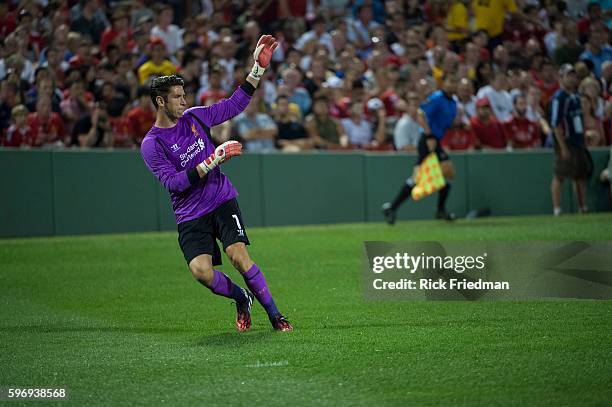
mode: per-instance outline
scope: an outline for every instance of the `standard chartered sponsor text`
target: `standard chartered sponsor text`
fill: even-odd
[[[203,145],[199,142],[199,138],[198,140],[188,147],[186,152],[180,155],[181,163],[181,167],[185,167],[188,162],[194,157],[202,150],[203,150]]]

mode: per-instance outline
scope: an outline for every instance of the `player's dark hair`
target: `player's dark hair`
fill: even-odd
[[[171,75],[169,76],[162,76],[155,78],[151,81],[150,92],[150,96],[153,104],[156,109],[158,109],[158,105],[156,99],[160,95],[167,103],[167,97],[170,92],[170,88],[174,86],[179,86],[184,87],[184,80],[176,75]]]

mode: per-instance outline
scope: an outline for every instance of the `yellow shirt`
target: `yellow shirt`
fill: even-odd
[[[168,60],[164,60],[160,65],[156,65],[150,60],[139,67],[138,71],[138,75],[140,84],[143,85],[151,75],[171,75],[176,73],[176,67]]]
[[[440,87],[441,86],[443,82],[444,72],[440,67],[434,65],[432,68],[432,75],[438,87]]]
[[[504,20],[506,13],[513,13],[517,11],[517,7],[514,0],[472,0],[472,6],[475,18],[475,26],[476,30],[483,29],[487,31],[490,37],[495,37],[500,35],[503,31]]]
[[[467,32],[469,25],[468,16],[468,12],[466,6],[460,1],[456,1],[450,7],[447,14],[446,25],[446,30],[466,30],[466,33],[458,33],[449,31],[448,36],[449,41],[464,40],[467,36]]]

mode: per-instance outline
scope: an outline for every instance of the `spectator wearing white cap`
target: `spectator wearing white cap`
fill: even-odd
[[[467,78],[462,78],[459,82],[457,87],[457,91],[456,95],[453,95],[453,99],[457,102],[457,107],[463,111],[463,115],[462,117],[465,124],[469,124],[470,119],[476,115],[476,102],[477,98],[474,94],[474,90],[473,86],[472,81]]]
[[[340,120],[346,132],[350,144],[362,147],[379,144],[384,142],[385,134],[385,111],[383,102],[379,99],[375,98],[369,100],[367,106],[369,111],[375,111],[378,121],[377,125],[375,130],[373,123],[367,120],[363,112],[363,104],[359,101],[351,101],[349,106],[350,112],[350,117]]]
[[[477,99],[481,99],[486,98],[490,104],[494,114],[498,121],[502,122],[506,122],[512,119],[513,105],[512,98],[506,88],[507,84],[507,77],[505,72],[497,71],[490,85],[486,85],[480,89],[477,94]]]

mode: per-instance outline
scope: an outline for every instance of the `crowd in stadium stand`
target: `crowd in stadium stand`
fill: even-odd
[[[247,110],[233,120],[212,129],[216,143],[232,139],[241,140],[248,151],[294,151],[318,149],[414,150],[423,131],[418,121],[418,106],[451,75],[457,82],[458,113],[453,126],[442,139],[442,145],[451,150],[545,148],[553,146],[554,138],[549,123],[550,100],[558,88],[558,67],[564,63],[573,64],[578,75],[587,145],[610,146],[612,127],[612,49],[609,44],[612,10],[607,10],[605,1],[509,0],[354,0],[204,0],[156,2],[144,0],[113,1],[91,0],[10,0],[0,3],[0,145],[7,146],[72,148],[85,147],[137,148],[156,118],[147,86],[156,75],[180,74],[184,79],[189,105],[209,105],[229,96],[245,78],[252,63],[252,52],[261,33],[273,34],[280,43],[272,62]]]

